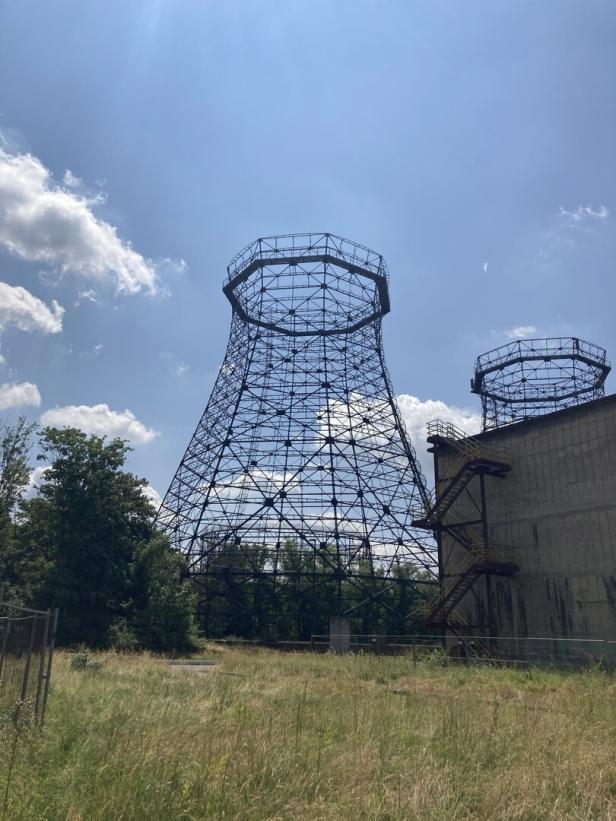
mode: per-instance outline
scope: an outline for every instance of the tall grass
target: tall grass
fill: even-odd
[[[205,674],[172,667],[148,657],[106,657],[100,670],[72,670],[67,656],[58,654],[45,732],[22,739],[16,754],[7,818],[86,821],[97,819],[423,819],[616,819],[616,678],[598,671],[564,674],[413,664],[408,658],[346,657],[225,650],[219,667]],[[0,779],[8,768],[9,745],[1,745]]]

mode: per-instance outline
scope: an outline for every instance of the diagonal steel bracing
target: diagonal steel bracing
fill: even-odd
[[[436,552],[431,536],[413,525],[410,510],[428,506],[429,498],[421,470],[399,413],[383,355],[381,319],[389,310],[388,277],[383,257],[359,245],[330,234],[304,234],[260,239],[243,250],[230,265],[224,290],[233,307],[230,336],[225,357],[208,403],[159,510],[158,524],[186,556],[193,574],[204,576],[235,572],[244,584],[256,562],[260,578],[264,572],[279,580],[293,574],[284,553],[290,543],[302,558],[302,573],[330,573],[340,586],[344,580],[372,595],[371,579],[390,576],[403,564],[436,576]]]

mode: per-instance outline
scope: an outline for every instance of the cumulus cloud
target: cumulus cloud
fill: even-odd
[[[24,382],[20,383],[7,383],[0,385],[0,410],[4,410],[15,407],[31,406],[38,407],[41,403],[41,397],[36,385],[29,382]]]
[[[265,497],[274,496],[281,490],[288,492],[294,491],[300,481],[289,472],[281,471],[277,472],[251,467],[243,474],[238,475],[226,481],[219,481],[216,490],[216,495],[221,498],[228,498],[233,499],[241,497],[245,502],[260,502]]]
[[[388,441],[388,435],[395,426],[395,419],[389,403],[385,400],[367,398],[359,392],[351,392],[348,403],[337,400],[330,400],[327,415],[322,418],[319,434],[324,440],[329,434],[333,435],[339,443],[339,448],[344,441],[348,443],[353,439],[363,447],[372,448],[375,454],[381,448],[385,448]]]
[[[26,498],[32,497],[38,489],[40,483],[44,480],[45,474],[52,466],[47,465],[45,466],[38,466],[33,470],[31,472],[29,476],[28,484],[24,487],[23,494]]]
[[[420,458],[422,465],[428,472],[431,467],[432,456],[426,453],[427,447],[426,439],[427,435],[426,428],[428,422],[437,419],[452,423],[471,436],[481,431],[481,415],[475,411],[447,404],[439,400],[421,400],[414,396],[406,394],[400,394],[397,399],[401,414],[412,443]]]
[[[162,502],[162,498],[158,492],[151,485],[147,485],[142,488],[143,494],[148,500],[154,508],[158,509]]]
[[[519,325],[521,326],[516,326],[504,332],[506,336],[511,339],[525,339],[531,337],[537,333],[538,331],[537,327],[533,325]]]
[[[78,177],[71,172],[70,169],[66,169],[63,178],[63,184],[66,188],[73,189],[83,189],[83,181]]]
[[[559,209],[559,215],[564,223],[571,227],[582,227],[589,224],[604,221],[609,217],[610,213],[606,206],[602,205],[598,209],[594,209],[590,204],[585,206],[579,206],[573,210],[568,210],[561,206]]]
[[[119,237],[115,227],[95,215],[93,208],[105,200],[101,193],[93,197],[83,193],[81,181],[67,170],[62,183],[55,182],[50,172],[39,159],[29,154],[10,153],[0,148],[0,245],[13,255],[28,261],[45,263],[62,274],[70,274],[95,281],[113,283],[117,292],[132,294],[142,291],[153,293],[158,290],[157,263],[145,258]],[[182,269],[186,266],[181,260],[176,266]],[[170,260],[163,260],[163,266],[168,268]]]
[[[73,427],[81,430],[88,434],[125,438],[136,444],[146,444],[160,434],[156,431],[147,427],[129,410],[118,412],[111,410],[107,404],[98,404],[93,406],[83,405],[70,405],[51,409],[43,413],[40,420],[43,425],[53,427]]]
[[[0,281],[0,332],[12,324],[23,331],[39,331],[43,333],[61,333],[64,310],[54,299],[50,307],[23,287],[10,285]]]

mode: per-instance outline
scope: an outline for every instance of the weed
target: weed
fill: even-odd
[[[221,666],[199,674],[146,656],[85,654],[85,664],[74,660],[82,654],[56,654],[45,732],[25,736],[13,751],[13,765],[6,817],[14,821],[93,821],[165,819],[332,820],[349,818],[430,821],[480,819],[616,819],[616,765],[613,754],[616,731],[616,679],[599,670],[565,673],[443,665],[440,660],[391,657],[316,655],[258,650],[227,649],[217,654]],[[0,744],[0,773],[8,772],[13,738],[8,726],[5,744]],[[83,675],[83,670],[98,669],[105,660],[101,675]]]
[[[101,669],[103,662],[100,660],[92,660],[90,652],[86,649],[81,649],[72,655],[70,666],[71,670],[76,671],[95,671]]]

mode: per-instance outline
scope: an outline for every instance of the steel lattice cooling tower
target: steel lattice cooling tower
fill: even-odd
[[[427,505],[427,487],[399,414],[384,360],[380,318],[389,311],[388,278],[384,258],[368,249],[332,234],[300,234],[259,239],[244,249],[229,265],[224,291],[234,308],[226,356],[204,413],[164,499],[157,524],[170,535],[172,543],[186,555],[191,572],[206,582],[213,577],[235,585],[266,576],[282,582],[299,568],[285,561],[285,548],[292,543],[303,574],[329,574],[338,585],[338,610],[344,580],[371,597],[375,580],[394,576],[403,564],[435,574],[436,556],[431,536],[410,526],[414,511]]]

